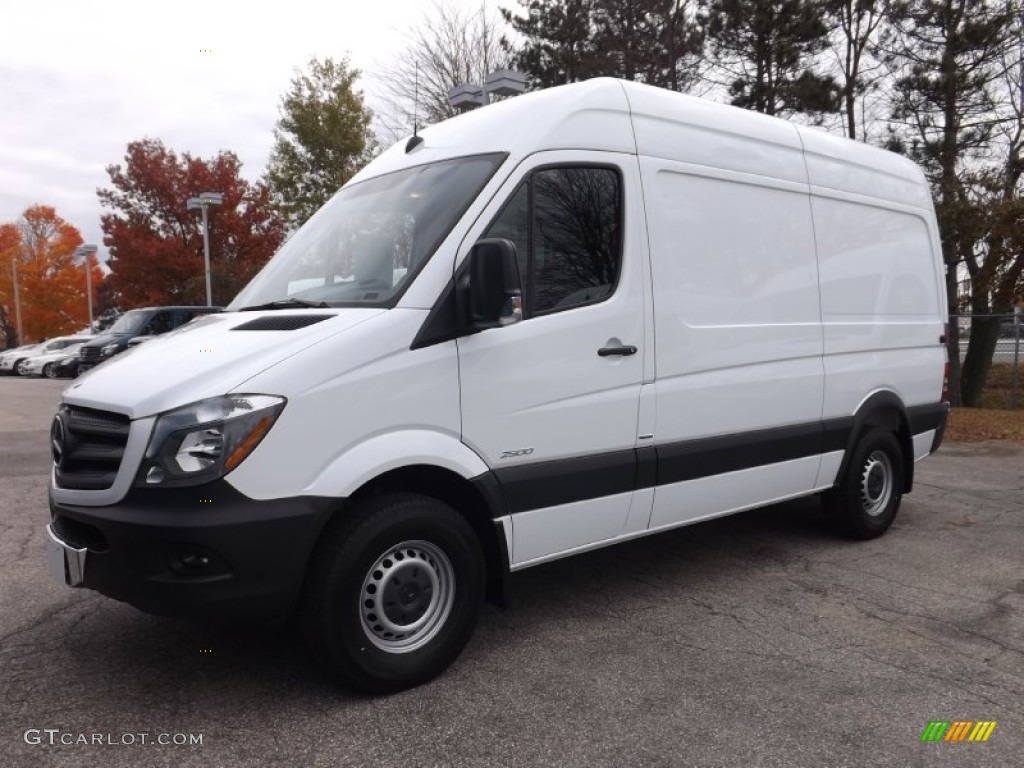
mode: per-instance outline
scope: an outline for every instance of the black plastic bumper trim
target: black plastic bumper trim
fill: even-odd
[[[67,530],[97,531],[103,548],[90,548],[84,586],[153,614],[217,618],[250,617],[281,618],[294,607],[300,592],[308,560],[321,529],[340,500],[314,496],[259,501],[244,496],[224,480],[206,485],[179,489],[133,489],[118,505],[91,507],[50,502],[51,517]]]

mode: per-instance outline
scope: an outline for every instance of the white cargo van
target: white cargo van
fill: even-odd
[[[937,448],[945,426],[945,304],[938,234],[927,184],[918,167],[902,157],[780,120],[637,84],[601,79],[518,97],[441,123],[392,148],[366,167],[293,237],[228,307],[126,353],[69,387],[53,423],[48,557],[57,578],[162,614],[284,616],[296,611],[315,653],[333,673],[362,690],[387,691],[421,683],[444,669],[468,642],[484,597],[502,601],[509,572],[575,553],[778,501],[817,493],[837,531],[861,540],[883,534],[912,485],[914,464]]]

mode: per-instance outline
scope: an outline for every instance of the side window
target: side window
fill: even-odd
[[[531,312],[538,313],[599,301],[610,295],[617,280],[621,262],[621,226],[619,176],[616,171],[605,168],[542,169],[534,174],[534,202],[533,206]]]
[[[170,331],[172,323],[171,314],[167,311],[156,313],[146,326],[144,335],[158,335]]]
[[[522,280],[527,316],[562,310],[603,300],[611,294],[618,279],[622,256],[622,221],[620,176],[616,170],[604,167],[567,167],[539,169],[517,190],[485,233],[485,237],[505,237],[516,244]]]

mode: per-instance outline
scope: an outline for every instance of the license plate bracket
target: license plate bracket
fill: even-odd
[[[67,586],[77,587],[83,585],[87,548],[79,549],[71,546],[60,539],[53,530],[52,524],[48,524],[46,528],[45,543],[45,557],[48,571],[54,580]]]

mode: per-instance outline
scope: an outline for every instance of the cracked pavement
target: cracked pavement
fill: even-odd
[[[485,609],[475,637],[457,663],[441,678],[416,690],[376,699],[353,695],[324,680],[289,628],[213,627],[153,617],[88,591],[67,589],[50,581],[42,557],[42,527],[46,519],[47,427],[64,382],[0,378],[0,766],[25,766],[541,766],[1021,766],[1024,743],[1024,444],[950,444],[918,466],[917,484],[887,536],[858,544],[833,538],[823,527],[816,499],[797,501],[686,528],[517,573],[511,610]],[[25,730],[49,728],[72,734],[203,734],[202,746],[26,744]],[[999,722],[987,743],[920,743],[920,735],[930,720],[994,720]]]

